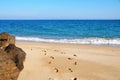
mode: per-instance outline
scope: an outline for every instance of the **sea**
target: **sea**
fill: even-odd
[[[60,43],[78,44],[83,44],[100,45],[116,46],[120,46],[120,20],[0,20],[0,33],[4,32],[8,32],[9,33],[12,35],[16,36],[16,40],[19,41],[35,42]]]

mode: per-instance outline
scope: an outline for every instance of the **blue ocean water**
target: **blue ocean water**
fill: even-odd
[[[30,41],[45,42],[62,43],[67,43],[84,44],[103,44],[112,45],[112,44],[116,45],[120,45],[120,20],[0,20],[0,33],[4,32],[8,32],[12,35],[16,36],[16,40],[21,41]]]

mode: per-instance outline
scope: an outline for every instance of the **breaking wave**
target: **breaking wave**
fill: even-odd
[[[114,39],[108,38],[110,39],[106,38],[87,38],[73,39],[47,39],[35,37],[18,37],[17,35],[16,40],[19,41],[23,41],[36,42],[42,42],[55,43],[64,43],[77,44],[87,44],[100,45],[116,45],[120,46],[120,38],[112,38]]]

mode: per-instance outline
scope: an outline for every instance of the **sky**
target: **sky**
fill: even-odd
[[[0,19],[120,19],[120,0],[0,0]]]

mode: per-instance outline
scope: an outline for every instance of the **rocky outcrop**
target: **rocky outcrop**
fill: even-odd
[[[24,67],[23,63],[25,59],[26,54],[22,49],[15,46],[15,38],[14,36],[10,36],[9,34],[5,32],[6,33],[1,33],[0,36],[0,80],[17,80],[18,77],[20,72],[22,71]]]
[[[7,55],[13,60],[17,67],[20,71],[24,68],[23,63],[25,59],[25,55],[26,55],[24,51],[20,48],[16,47],[14,44],[10,44],[5,48],[5,52],[7,52]]]
[[[13,36],[11,36],[6,32],[2,33],[0,35],[0,48],[2,49],[9,45],[10,44],[15,44],[15,37]]]
[[[17,79],[19,75],[20,71],[16,66],[16,65],[8,56],[6,52],[0,49],[0,80],[17,80]]]

